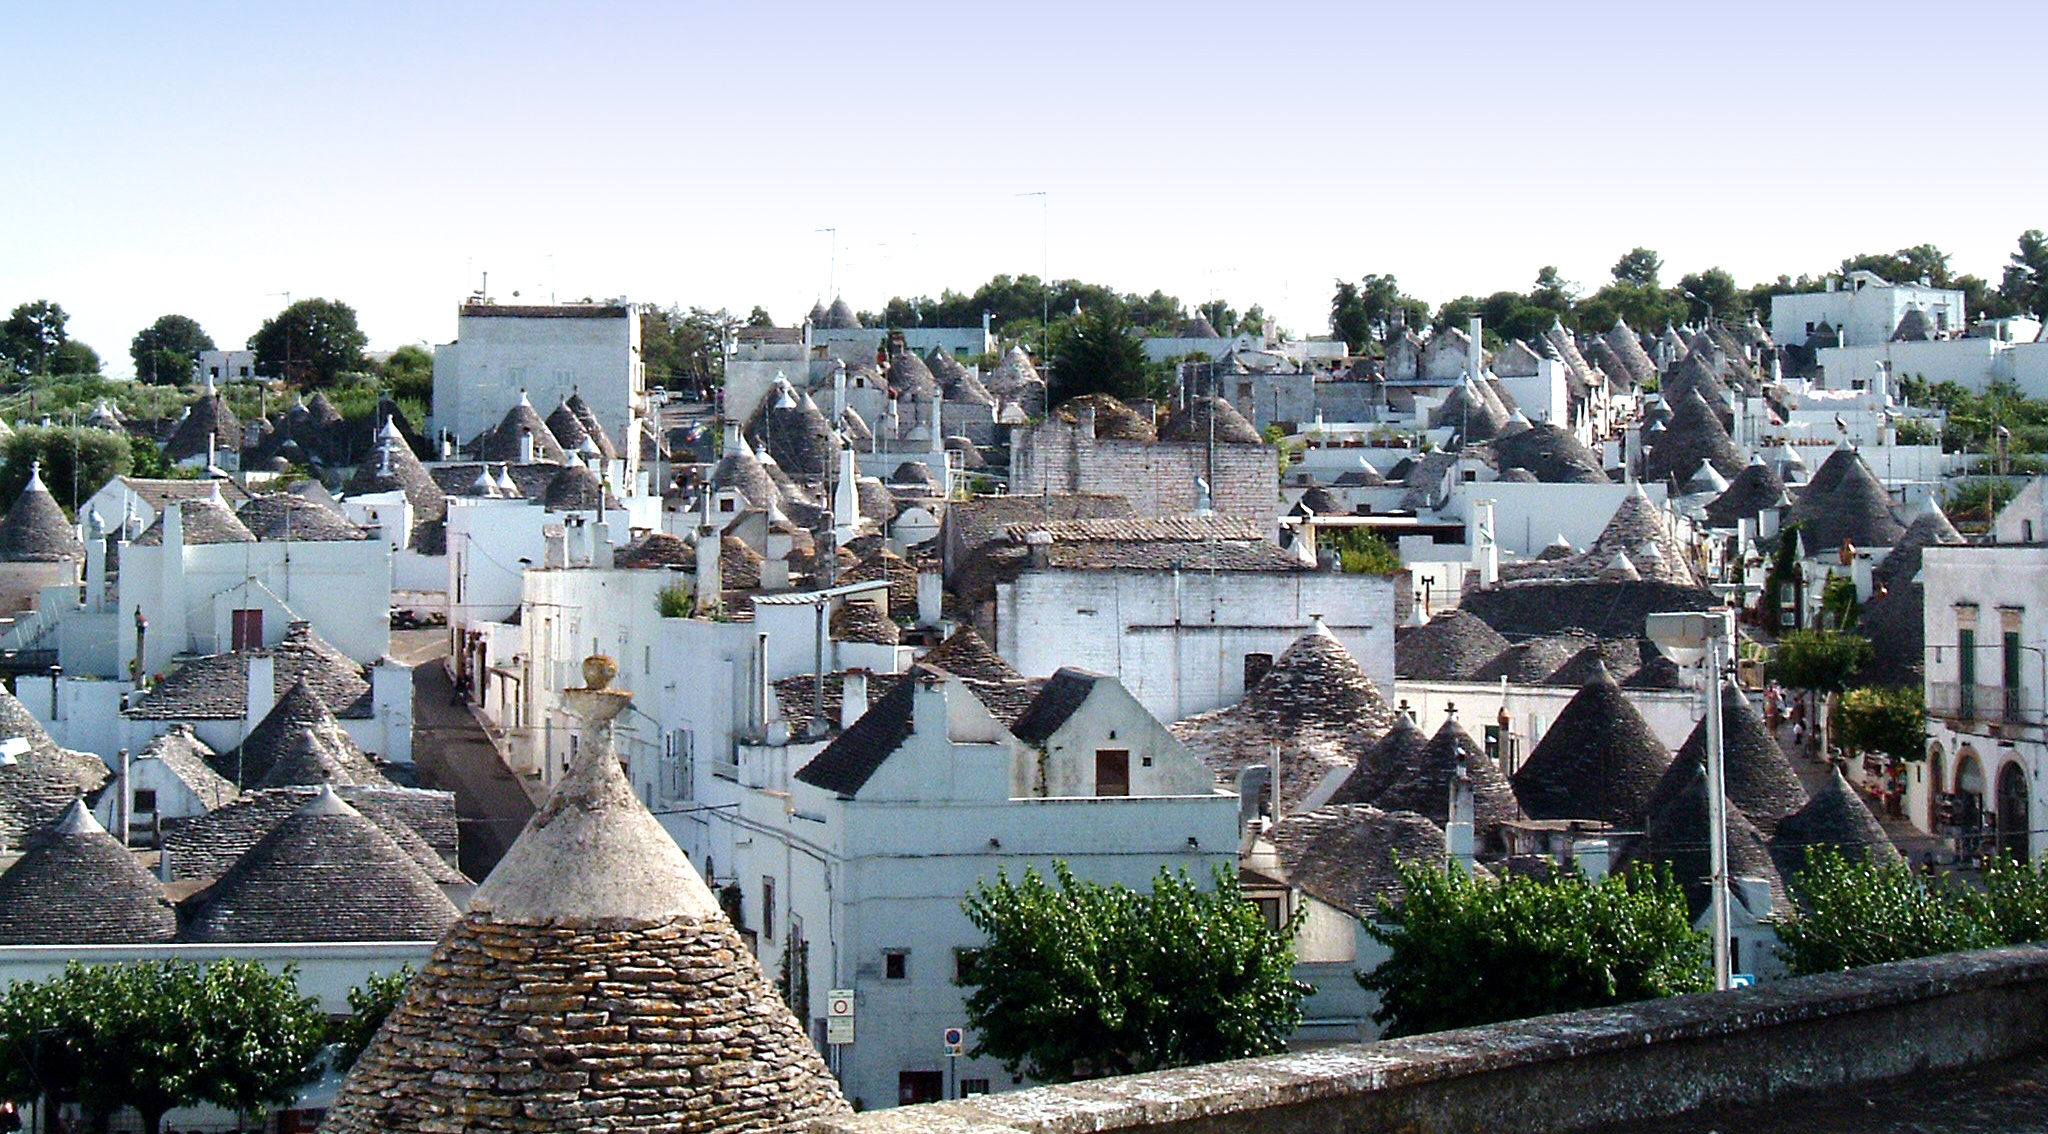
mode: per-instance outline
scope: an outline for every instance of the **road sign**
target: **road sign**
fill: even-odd
[[[855,991],[851,989],[834,989],[827,992],[826,1038],[828,1045],[841,1045],[854,1043]]]
[[[944,1028],[942,1040],[948,1056],[957,1056],[962,1054],[964,1049],[964,1029],[957,1027]]]
[[[851,1018],[855,1013],[854,1005],[855,993],[853,989],[835,989],[827,992],[828,1018],[835,1017]]]
[[[1730,988],[1740,988],[1749,987],[1755,983],[1755,977],[1751,974],[1731,973]]]

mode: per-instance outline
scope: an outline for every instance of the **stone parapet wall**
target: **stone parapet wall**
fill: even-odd
[[[2027,946],[1939,956],[1835,974],[1792,979],[1727,993],[1703,994],[1457,1031],[1020,1092],[829,1120],[810,1127],[821,1134],[904,1134],[920,1130],[957,1134],[1078,1134],[1082,1131],[1200,1134],[1397,1130],[1419,1134],[1476,1130],[1546,1134],[1661,1118],[1709,1104],[1752,1104],[1802,1092],[1847,1087],[1923,1072],[1985,1063],[2048,1045],[2048,946]]]

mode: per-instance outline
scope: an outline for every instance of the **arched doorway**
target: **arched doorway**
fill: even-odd
[[[2020,861],[2030,860],[2029,787],[2024,770],[2018,761],[2006,763],[2000,771],[1997,788],[1997,828],[1998,848],[2001,855]]]
[[[1959,851],[1966,855],[1975,855],[1983,850],[1980,840],[1985,823],[1985,782],[1981,764],[1972,748],[1966,745],[1959,749],[1956,763],[1952,815]]]
[[[1941,744],[1937,742],[1930,745],[1927,760],[1927,769],[1928,789],[1930,800],[1946,793],[1945,767],[1943,750]]]

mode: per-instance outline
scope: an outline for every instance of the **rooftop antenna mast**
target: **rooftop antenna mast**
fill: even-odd
[[[827,299],[837,299],[836,284],[836,227],[814,229],[814,232],[830,234],[830,249],[828,261],[828,280]]]

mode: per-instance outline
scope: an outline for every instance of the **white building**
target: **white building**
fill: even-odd
[[[460,444],[495,426],[523,391],[534,406],[553,406],[572,394],[580,394],[629,464],[629,481],[637,469],[644,386],[639,314],[626,304],[581,304],[546,306],[514,306],[473,299],[459,307],[456,341],[435,347],[433,415],[429,419],[430,434],[451,433]]]
[[[1925,585],[1924,633],[1929,742],[1927,759],[1909,776],[1907,806],[1916,823],[1938,834],[1953,834],[1960,854],[2008,854],[2032,859],[2048,848],[2041,818],[2048,815],[2048,734],[2044,734],[2044,688],[2048,688],[2048,547],[2032,542],[1926,547],[1919,579]],[[2034,516],[2019,521],[2040,528]]]
[[[1858,270],[1843,277],[1829,277],[1822,292],[1775,296],[1771,299],[1771,340],[1780,345],[1805,345],[1822,326],[1833,330],[1836,341],[1825,345],[1855,347],[1872,346],[1890,341],[1909,309],[1923,311],[1937,336],[1965,327],[1967,318],[1963,291],[1910,284],[1893,284],[1867,271]]]
[[[196,359],[192,379],[193,383],[203,385],[209,381],[218,384],[234,380],[248,380],[255,377],[256,360],[254,351],[245,349],[200,351]]]

